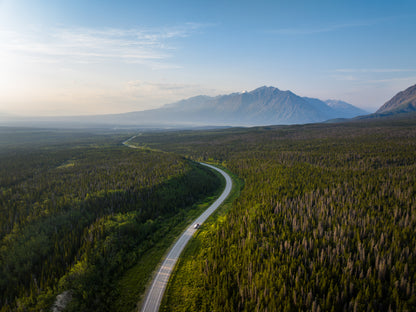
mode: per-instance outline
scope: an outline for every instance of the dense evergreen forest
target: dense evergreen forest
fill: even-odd
[[[314,125],[268,127],[197,132],[186,131],[164,135],[143,135],[135,139],[135,144],[178,153],[195,159],[219,162],[246,182],[243,190],[226,217],[213,225],[202,229],[191,243],[185,257],[181,260],[168,288],[162,311],[416,311],[416,119],[402,119],[398,120],[380,120]]]
[[[59,293],[60,303],[68,301],[66,311],[113,311],[112,305],[118,298],[117,280],[130,268],[136,264],[147,251],[165,236],[178,220],[183,219],[186,208],[190,210],[194,203],[216,193],[221,183],[215,174],[199,165],[171,153],[127,148],[121,144],[128,134],[74,132],[1,128],[0,134],[0,311],[50,311]]]

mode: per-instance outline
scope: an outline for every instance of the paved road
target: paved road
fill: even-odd
[[[154,278],[150,289],[146,297],[141,312],[158,312],[162,298],[171,273],[182,251],[190,239],[197,229],[193,228],[195,224],[202,224],[223,202],[227,198],[231,191],[232,185],[232,181],[229,175],[222,170],[211,165],[200,163],[221,173],[226,180],[226,186],[222,194],[212,205],[191,224],[175,243],[164,260],[159,270]]]
[[[124,145],[131,148],[138,148],[138,146],[133,145],[129,144],[129,141],[135,138],[140,135],[142,134],[140,132],[138,135],[132,136],[132,137],[128,139],[121,143]]]

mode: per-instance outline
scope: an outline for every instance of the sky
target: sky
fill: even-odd
[[[377,1],[335,0],[236,1],[230,0],[191,1],[65,0],[0,0],[0,114],[29,116],[78,115],[118,113],[156,108],[189,97],[203,94],[211,96],[252,90],[264,85],[292,91],[298,95],[325,99],[339,99],[373,112],[398,92],[416,83],[416,0]]]

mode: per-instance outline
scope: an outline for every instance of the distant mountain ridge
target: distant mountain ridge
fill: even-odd
[[[416,111],[416,85],[413,85],[405,90],[398,93],[391,99],[388,101],[376,111],[376,114],[387,113],[395,113],[412,112]]]
[[[212,126],[250,126],[299,124],[321,122],[333,119],[354,117],[367,114],[367,112],[345,102],[334,100],[323,101],[315,98],[301,97],[290,91],[282,91],[277,88],[264,86],[248,92],[236,93],[211,97],[203,95],[193,97],[169,104],[157,109],[119,114],[90,116],[42,118],[37,121],[53,123],[60,126],[71,123],[78,128],[85,124],[89,127],[100,126],[155,127],[189,127]]]
[[[330,100],[326,102],[313,98],[301,97],[290,91],[282,91],[277,88],[263,86],[252,91],[211,97],[207,96],[197,96],[166,105],[158,109],[127,114],[134,114],[136,118],[145,118],[149,120],[169,122],[220,125],[260,125],[283,124],[296,124],[318,122],[336,118],[350,118],[368,113],[363,110],[342,101]]]

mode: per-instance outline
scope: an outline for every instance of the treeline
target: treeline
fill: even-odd
[[[153,142],[153,147],[178,152],[193,158],[217,160],[246,181],[244,189],[225,219],[214,227],[206,229],[204,235],[198,235],[190,247],[196,249],[196,254],[181,261],[166,296],[162,311],[416,311],[416,120],[395,121],[239,129],[196,133],[184,132],[174,138],[154,136],[136,138],[139,143]]]
[[[67,311],[108,311],[110,302],[118,296],[115,281],[169,230],[170,219],[195,202],[216,192],[219,184],[217,176],[198,165],[169,153],[143,151],[115,145],[111,142],[94,147],[77,143],[69,146],[57,145],[47,145],[41,148],[10,148],[0,153],[0,311],[45,311],[50,309],[58,293],[62,293],[71,299],[67,306]]]

